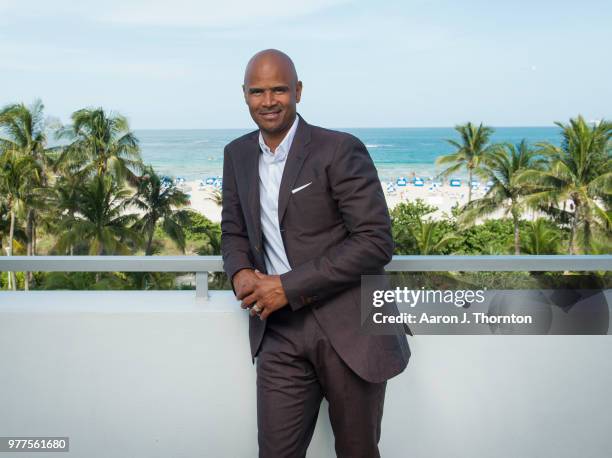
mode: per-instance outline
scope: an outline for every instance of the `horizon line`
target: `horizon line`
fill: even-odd
[[[340,127],[333,126],[325,128],[334,129],[453,129],[458,125],[464,125],[462,124],[456,124],[451,126],[398,126],[358,126],[348,127],[346,126]],[[191,128],[157,127],[134,127],[130,130],[183,130],[181,131],[195,130],[258,130],[257,126],[251,126],[249,127],[195,127]],[[549,128],[551,127],[558,128],[558,126],[554,124],[544,125],[491,125],[482,123],[488,127],[494,128]]]

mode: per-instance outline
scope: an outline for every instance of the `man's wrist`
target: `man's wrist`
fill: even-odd
[[[234,293],[235,294],[237,294],[235,285],[235,281],[237,280],[239,274],[245,270],[249,270],[253,272],[255,270],[251,267],[244,267],[239,269],[231,276],[230,281],[231,286]]]
[[[232,279],[234,278],[240,273],[246,270],[252,271],[253,273],[254,269],[249,267],[244,267],[246,268],[242,268],[235,272],[232,278]]]
[[[235,272],[231,279],[232,283],[233,284],[235,280],[238,276],[239,274],[243,273],[248,270],[249,271],[254,272],[254,269],[250,267],[245,267],[247,268],[242,268]]]

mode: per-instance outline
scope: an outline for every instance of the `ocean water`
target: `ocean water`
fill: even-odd
[[[223,149],[226,143],[250,131],[246,129],[203,129],[201,130],[136,130],[135,134],[140,142],[143,160],[152,165],[160,174],[174,177],[181,176],[188,180],[197,180],[209,177],[222,175]],[[448,143],[446,139],[460,139],[454,128],[348,128],[339,130],[346,131],[360,138],[367,147],[383,181],[391,181],[402,176],[410,177],[415,176],[432,177],[442,169],[436,169],[434,163],[437,157],[451,152],[455,149]],[[492,142],[504,142],[517,143],[524,139],[532,144],[543,141],[560,144],[559,128],[555,127],[497,127],[492,138]],[[458,173],[456,177],[465,177],[463,173]]]

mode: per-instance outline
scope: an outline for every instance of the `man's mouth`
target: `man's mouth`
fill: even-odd
[[[269,120],[273,120],[277,119],[280,115],[281,111],[273,111],[275,112],[270,112],[260,113],[260,114],[264,119]]]

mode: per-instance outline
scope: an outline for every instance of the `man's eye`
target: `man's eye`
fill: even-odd
[[[285,93],[286,91],[286,89],[284,88],[277,88],[276,87],[275,92],[280,94],[281,93]]]

